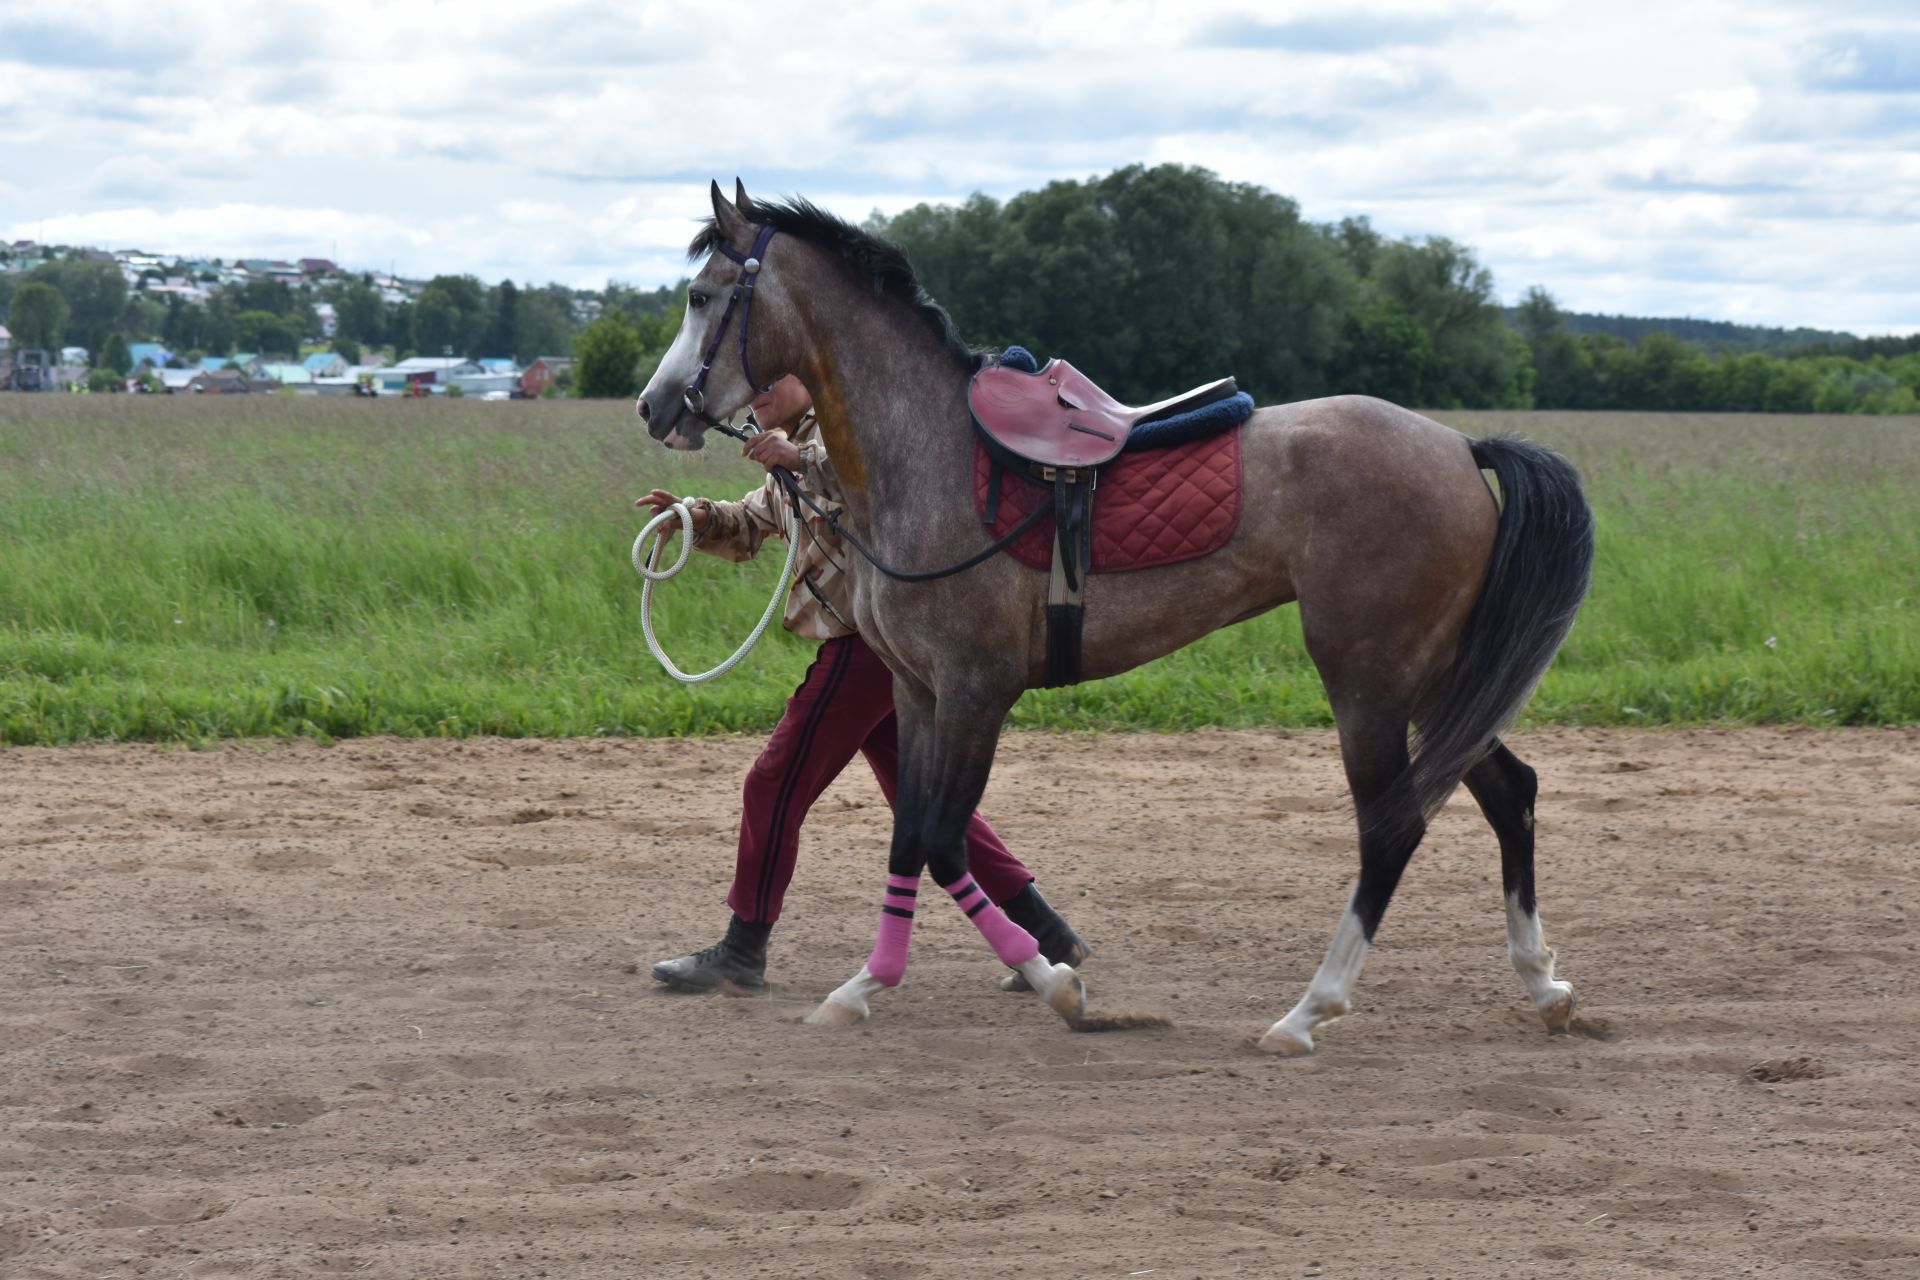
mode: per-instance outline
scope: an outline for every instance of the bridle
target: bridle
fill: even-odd
[[[721,320],[694,379],[683,391],[683,404],[687,410],[708,425],[744,442],[749,437],[729,424],[708,414],[705,409],[704,385],[738,307],[741,319],[738,347],[742,370],[750,387],[763,394],[772,385],[762,386],[752,377],[749,356],[750,317],[754,292],[767,248],[775,234],[775,228],[770,225],[760,228],[750,252],[740,255],[722,240],[716,247],[717,251],[741,267]]]
[[[751,434],[705,412],[704,385],[738,307],[741,318],[738,346],[742,369],[749,386],[764,394],[773,385],[760,386],[751,375],[748,348],[752,300],[766,251],[777,229],[770,225],[761,227],[748,254],[739,254],[723,241],[715,245],[718,252],[740,265],[740,272],[714,335],[695,378],[683,391],[683,406],[706,425],[744,443],[754,438]],[[790,498],[798,525],[800,505],[810,509],[882,574],[900,581],[932,581],[968,570],[1001,552],[1038,524],[1041,518],[1054,509],[1055,497],[1050,495],[1004,536],[963,561],[933,571],[902,571],[885,564],[858,537],[841,525],[836,517],[803,492],[794,476],[785,467],[775,466],[768,469]],[[639,556],[639,541],[635,543],[635,555]]]

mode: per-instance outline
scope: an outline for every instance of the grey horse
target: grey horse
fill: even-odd
[[[1283,1055],[1311,1053],[1321,1024],[1342,1016],[1388,902],[1433,813],[1463,780],[1493,828],[1501,851],[1510,959],[1549,1031],[1565,1031],[1573,1015],[1574,989],[1556,976],[1535,905],[1534,772],[1498,739],[1564,642],[1591,579],[1593,520],[1572,467],[1552,452],[1511,438],[1476,440],[1408,410],[1368,397],[1342,396],[1257,409],[1241,428],[1245,504],[1232,539],[1199,561],[1085,580],[1084,678],[1120,674],[1231,624],[1297,601],[1305,643],[1330,700],[1358,823],[1360,874],[1323,960],[1297,1005],[1266,1030],[1259,1047]],[[771,380],[792,372],[807,385],[846,494],[845,524],[890,570],[931,570],[969,557],[988,545],[971,487],[975,435],[966,394],[972,374],[992,357],[966,346],[898,248],[804,201],[756,202],[713,185],[711,216],[689,250],[704,262],[691,282],[683,325],[637,404],[652,437],[675,449],[696,449]],[[1072,1025],[1084,1016],[1085,990],[1071,970],[1040,958],[1032,939],[982,896],[966,872],[961,830],[984,792],[1004,719],[1020,694],[1044,680],[1046,576],[1001,555],[943,580],[910,582],[855,561],[855,623],[894,673],[900,737],[900,782],[879,937],[869,961],[807,1019],[839,1025],[867,1018],[872,997],[901,981],[922,871],[956,898],[991,944]]]

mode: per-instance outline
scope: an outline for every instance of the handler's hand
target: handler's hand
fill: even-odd
[[[801,466],[801,456],[799,448],[783,435],[776,432],[767,432],[755,436],[747,442],[743,449],[743,454],[771,471],[776,466],[784,467],[790,472],[797,472]]]
[[[687,506],[692,515],[696,534],[704,532],[709,522],[710,511],[693,498],[682,498],[657,487],[646,496],[635,501],[635,507],[649,507],[655,516],[669,511],[674,503],[681,502]],[[664,523],[659,531],[662,537],[670,535],[680,527],[677,517]]]

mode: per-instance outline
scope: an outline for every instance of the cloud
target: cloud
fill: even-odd
[[[0,40],[0,62],[20,62],[32,66],[99,70],[143,70],[180,55],[188,46],[179,26],[132,21],[125,25],[103,23],[90,27],[80,22],[17,17],[6,22],[4,40]]]
[[[1212,20],[1195,33],[1194,43],[1201,47],[1278,49],[1302,53],[1356,54],[1409,46],[1436,46],[1460,38],[1473,23],[1446,16],[1396,16],[1388,14],[1359,14],[1328,18],[1309,18],[1277,21],[1249,15],[1233,15]]]
[[[1830,92],[1920,94],[1920,33],[1896,30],[1826,35],[1807,52],[1802,71],[1803,82],[1811,89]]]
[[[111,159],[94,170],[87,183],[87,189],[91,195],[108,200],[152,200],[170,194],[176,185],[174,175],[163,165],[149,157],[136,155]]]
[[[331,255],[348,264],[580,283],[673,281],[710,177],[742,176],[756,194],[805,194],[854,219],[981,191],[998,197],[1135,163],[1189,163],[1293,197],[1315,221],[1364,213],[1390,234],[1446,235],[1476,247],[1509,297],[1538,282],[1576,309],[1654,310],[1664,307],[1832,327],[1920,324],[1920,292],[1891,289],[1920,247],[1920,27],[1909,0],[1861,0],[1842,15],[1811,0],[1624,0],[1604,7],[1567,0],[1366,0],[1336,13],[1306,0],[1062,0],[1007,20],[943,0],[836,9],[718,0],[700,6],[467,0],[454,21],[442,7],[357,0],[283,0],[268,10],[237,0],[98,0],[9,19],[0,40],[0,225],[23,235],[218,254]]]
[[[1782,195],[1796,190],[1790,183],[1777,181],[1719,182],[1678,177],[1663,170],[1659,170],[1648,176],[1617,175],[1608,180],[1608,185],[1617,190],[1668,195],[1683,194],[1698,194],[1718,196]]]

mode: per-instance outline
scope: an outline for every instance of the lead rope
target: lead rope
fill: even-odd
[[[688,562],[693,544],[693,519],[686,503],[677,501],[667,510],[658,514],[645,525],[633,543],[632,564],[644,580],[641,602],[641,627],[649,649],[669,676],[685,684],[700,684],[719,678],[741,662],[762,637],[779,611],[796,563],[800,525],[797,512],[789,508],[786,558],[768,606],[748,637],[730,657],[706,672],[691,674],[682,672],[658,642],[652,620],[652,598],[655,584],[667,581],[678,575]],[[678,558],[667,570],[658,568],[668,533],[661,533],[655,539],[650,556],[645,553],[646,540],[663,525],[676,518],[680,521],[682,544]]]

